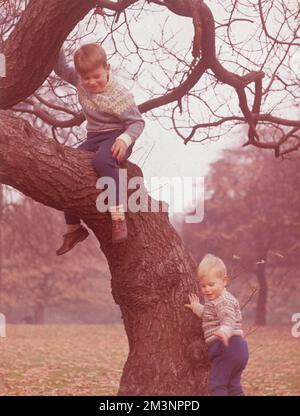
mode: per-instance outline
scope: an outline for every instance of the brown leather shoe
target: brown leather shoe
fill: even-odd
[[[85,227],[81,226],[79,228],[72,232],[64,234],[63,237],[63,243],[61,247],[56,251],[56,255],[62,255],[66,253],[72,249],[76,244],[84,240],[88,237],[89,233],[87,229]]]
[[[127,225],[126,220],[123,220],[120,219],[116,220],[112,220],[112,242],[114,243],[118,243],[123,241],[127,239],[128,235],[127,229]]]

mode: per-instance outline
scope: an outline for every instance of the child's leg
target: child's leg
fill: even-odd
[[[221,357],[216,357],[211,363],[211,368],[209,376],[209,391],[211,396],[228,396],[229,394],[228,388],[228,384],[231,374],[231,368],[227,364],[225,360]]]
[[[113,157],[111,150],[112,146],[115,141],[115,137],[114,136],[102,142],[96,153],[94,161],[94,167],[99,177],[107,177],[112,178],[115,184],[115,188],[108,189],[108,204],[109,208],[112,206],[118,206],[124,203],[122,196],[120,198],[120,189],[119,174],[120,164],[117,159]],[[131,146],[127,151],[126,159],[131,152]]]
[[[78,149],[96,152],[94,163],[94,167],[99,177],[106,176],[111,177],[115,181],[116,191],[110,197],[110,201],[112,197],[114,201],[109,208],[113,222],[113,241],[121,241],[127,237],[127,230],[123,205],[119,198],[119,191],[120,187],[119,180],[119,163],[112,155],[111,148],[116,138],[121,133],[115,132],[114,133],[100,134],[86,140],[78,147]],[[79,241],[83,241],[88,235],[88,231],[80,224],[80,218],[68,212],[64,212],[65,220],[67,225],[67,229],[64,238],[63,244],[57,251],[58,256],[67,252],[76,245]],[[126,158],[130,156],[132,150],[132,146],[130,146],[127,151]]]
[[[241,384],[241,376],[243,369],[241,369],[241,370],[237,372],[231,377],[228,389],[229,391],[229,396],[244,396],[244,393]]]
[[[127,184],[120,183],[119,173],[120,169],[120,164],[115,157],[113,157],[111,149],[115,141],[116,137],[115,135],[111,135],[111,137],[102,142],[96,153],[94,161],[94,167],[98,176],[102,178],[107,177],[113,180],[113,186],[107,186],[108,203],[107,206],[112,218],[112,242],[121,242],[127,238],[127,228],[124,209],[125,200],[124,199],[124,188]],[[126,159],[130,156],[132,149],[131,145],[127,150]]]
[[[60,247],[56,250],[56,254],[59,256],[64,254],[68,252],[80,242],[85,240],[88,237],[89,233],[87,229],[81,225],[80,218],[76,216],[69,212],[64,212],[64,214],[66,225],[66,230],[63,236],[63,241]],[[78,147],[84,150],[93,151],[91,147],[91,143],[86,140]]]
[[[231,341],[231,346],[232,354],[234,357],[235,365],[230,379],[229,386],[229,396],[244,396],[243,389],[241,385],[241,376],[242,372],[246,366],[248,361],[249,356],[247,343],[243,337],[238,336],[234,336],[230,339]]]
[[[66,233],[69,233],[74,231],[80,227],[81,223],[80,218],[73,214],[69,212],[65,211],[64,214],[66,226]],[[96,151],[98,147],[97,142],[96,144],[91,140],[84,140],[77,148],[77,149],[86,150],[91,152]]]
[[[209,358],[212,363],[209,381],[209,387],[211,395],[216,396],[228,395],[233,396],[237,396],[244,395],[240,382],[241,374],[247,363],[248,359],[248,349],[246,341],[240,336],[232,336],[229,340],[229,344],[226,348],[221,341],[215,341],[209,348]]]
[[[232,370],[231,364],[225,358],[225,347],[222,341],[216,340],[209,347],[208,351],[208,355],[211,365],[209,376],[209,391],[211,396],[229,396],[228,385],[230,378]]]
[[[64,212],[64,214],[66,225],[66,233],[71,232],[79,228],[81,224],[80,219],[80,218],[68,212]]]
[[[98,176],[102,178],[107,177],[112,179],[114,186],[108,186],[107,189],[108,201],[107,206],[112,218],[112,241],[117,242],[125,240],[127,237],[127,229],[125,217],[124,206],[125,201],[124,198],[125,195],[124,188],[127,184],[120,183],[119,173],[120,169],[120,164],[115,157],[113,157],[111,149],[115,141],[116,137],[115,135],[111,135],[111,137],[102,142],[96,153],[94,161],[94,167]],[[131,154],[132,146],[127,149],[126,159]]]

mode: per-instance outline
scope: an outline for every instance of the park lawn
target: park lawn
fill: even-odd
[[[46,325],[42,326],[26,325],[7,325],[7,338],[0,338],[0,396],[20,395],[24,396],[33,395],[116,395],[128,349],[126,336],[122,325]],[[247,395],[300,395],[300,338],[292,338],[290,327],[260,327],[247,336],[250,352],[250,360],[243,377],[244,388]]]

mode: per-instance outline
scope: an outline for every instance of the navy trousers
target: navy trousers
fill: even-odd
[[[215,341],[208,347],[208,357],[211,364],[211,368],[209,378],[209,391],[212,396],[245,396],[241,384],[241,375],[248,361],[249,356],[247,343],[242,336],[232,336],[229,340],[229,344],[227,348],[220,339]]]
[[[116,132],[102,133],[88,133],[87,138],[83,143],[78,146],[78,149],[95,152],[95,157],[93,161],[93,165],[98,177],[111,177],[115,181],[116,187],[116,194],[115,196],[116,206],[123,202],[119,200],[119,190],[120,186],[119,179],[119,173],[120,163],[112,155],[111,148],[117,137],[121,135],[122,131],[114,131]],[[79,224],[81,219],[69,212],[64,212],[66,224]],[[126,159],[131,155],[133,144],[128,147],[125,159]]]

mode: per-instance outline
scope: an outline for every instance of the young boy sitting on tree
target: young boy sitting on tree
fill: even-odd
[[[89,151],[95,152],[94,167],[99,177],[111,177],[115,182],[116,190],[111,196],[108,188],[108,207],[112,220],[112,242],[116,243],[123,241],[127,238],[127,228],[123,203],[120,199],[119,167],[121,162],[129,157],[136,139],[140,136],[144,128],[145,123],[134,101],[133,95],[112,76],[105,51],[100,45],[93,43],[81,46],[74,54],[74,66],[67,64],[64,51],[60,51],[59,59],[54,69],[57,75],[77,88],[78,98],[87,121],[87,138],[78,148]],[[67,226],[66,232],[63,236],[63,242],[60,248],[56,251],[57,255],[65,254],[77,244],[88,236],[88,230],[82,226],[78,217],[69,212],[64,212]],[[114,205],[110,205],[110,201],[115,201]]]
[[[208,357],[211,364],[211,368],[209,378],[209,389],[212,396],[243,396],[244,394],[241,384],[241,375],[248,361],[248,350],[247,343],[243,337],[242,325],[241,324],[242,318],[239,303],[235,297],[226,290],[228,280],[226,267],[221,259],[208,253],[200,263],[198,267],[198,275],[202,293],[205,299],[205,305],[200,304],[199,299],[196,295],[190,293],[189,298],[190,304],[184,305],[189,308],[198,316],[202,319],[202,323],[205,341],[208,346]]]

